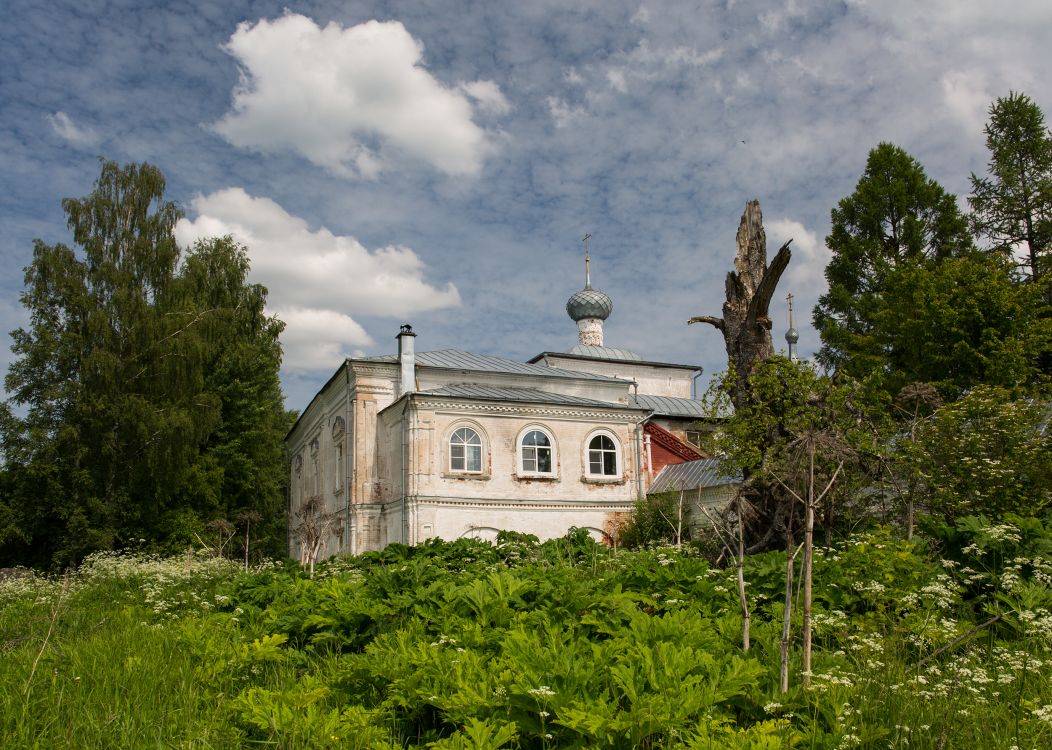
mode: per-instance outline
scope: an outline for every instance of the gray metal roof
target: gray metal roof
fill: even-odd
[[[603,375],[552,368],[541,365],[530,364],[504,358],[477,354],[460,350],[448,349],[428,352],[417,352],[415,356],[416,362],[419,366],[447,369],[528,375],[552,378],[588,379],[592,380],[624,383],[624,380]],[[398,363],[398,355],[384,355],[376,357],[356,358],[357,361]]]
[[[599,359],[627,361],[642,361],[640,355],[625,349],[577,344],[566,353],[573,355]]]
[[[648,490],[648,494],[653,494],[670,491],[691,490],[735,484],[743,481],[739,473],[731,473],[721,470],[720,459],[710,458],[666,466],[661,469]]]
[[[497,401],[556,404],[597,408],[608,408],[628,410],[642,408],[613,402],[608,402],[582,397],[547,392],[529,388],[497,387],[467,383],[445,385],[438,388],[417,392],[421,395]]]
[[[701,419],[711,416],[705,410],[703,402],[698,400],[641,394],[637,397],[630,397],[630,400],[636,398],[639,405],[652,410],[655,415],[662,416],[683,417]]]

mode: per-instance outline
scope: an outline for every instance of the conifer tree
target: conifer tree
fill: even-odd
[[[1010,92],[1008,96],[999,98],[989,108],[990,119],[984,129],[990,157],[988,178],[971,175],[972,192],[968,199],[972,209],[972,222],[976,234],[989,240],[996,249],[1010,253],[1015,246],[1023,246],[1027,253],[1027,266],[1030,279],[1036,281],[1049,271],[1050,243],[1052,239],[1052,137],[1040,108],[1026,94]]]
[[[832,210],[832,230],[825,240],[833,255],[825,273],[829,287],[814,310],[814,323],[824,343],[817,357],[821,364],[860,379],[886,370],[888,346],[876,336],[878,319],[885,308],[888,289],[894,275],[907,267],[933,267],[946,258],[965,255],[974,250],[965,219],[958,210],[955,198],[925,174],[923,167],[904,150],[884,142],[870,152],[864,172],[853,193]]]

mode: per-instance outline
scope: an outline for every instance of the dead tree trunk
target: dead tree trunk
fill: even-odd
[[[779,280],[790,260],[789,239],[779,250],[771,264],[767,265],[766,239],[759,202],[753,199],[747,203],[741,219],[736,239],[737,251],[734,271],[728,273],[726,281],[726,296],[722,318],[711,316],[696,316],[688,320],[688,324],[707,323],[720,330],[724,337],[728,358],[728,364],[734,368],[736,379],[731,397],[736,408],[741,408],[747,398],[747,380],[754,363],[768,359],[773,353],[769,305]]]

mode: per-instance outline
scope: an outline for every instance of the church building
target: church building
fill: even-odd
[[[708,486],[724,492],[733,483],[711,471],[713,462],[697,446],[703,409],[691,394],[697,366],[648,361],[633,352],[604,346],[603,323],[614,309],[609,296],[591,286],[586,255],[585,286],[568,299],[566,311],[578,327],[579,343],[567,352],[542,352],[525,363],[461,350],[417,351],[417,335],[407,323],[398,334],[395,354],[346,359],[305,409],[285,439],[290,459],[289,555],[304,557],[304,527],[319,529],[318,556],[378,550],[391,543],[416,544],[434,536],[449,540],[470,536],[492,539],[503,529],[537,535],[541,540],[564,535],[571,527],[586,528],[597,538],[611,543],[633,506],[657,482],[668,490],[678,487],[667,475],[673,466],[708,471]]]

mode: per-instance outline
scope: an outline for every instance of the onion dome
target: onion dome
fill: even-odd
[[[796,329],[791,327],[786,331],[785,338],[788,343],[793,344],[797,343],[799,340],[799,334]]]
[[[586,319],[606,320],[612,312],[613,306],[611,298],[603,292],[592,288],[590,284],[586,284],[585,288],[572,295],[567,302],[566,310],[570,318],[576,322]]]

